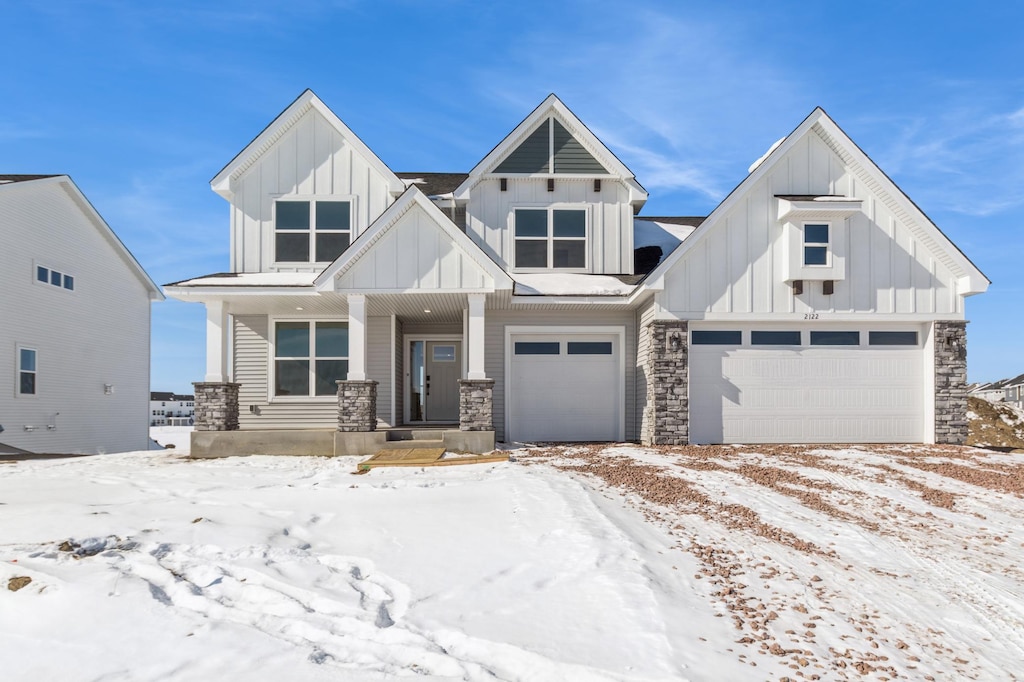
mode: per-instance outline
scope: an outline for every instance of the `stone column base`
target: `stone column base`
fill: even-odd
[[[340,380],[336,382],[338,389],[338,421],[337,430],[341,432],[370,432],[376,430],[376,402],[378,381],[370,380]]]
[[[493,431],[493,388],[495,383],[493,379],[460,379],[459,383],[460,389],[460,431]]]
[[[941,444],[965,445],[968,434],[966,372],[966,321],[936,321],[934,325],[934,347],[935,403],[934,413],[935,442]]]
[[[238,399],[240,384],[227,382],[194,382],[195,402],[194,431],[235,431],[239,429],[238,417],[239,409]]]
[[[684,445],[689,443],[688,382],[688,321],[656,321],[646,327],[649,338],[648,358],[645,367],[647,386],[646,403],[641,431],[641,442],[646,445]]]

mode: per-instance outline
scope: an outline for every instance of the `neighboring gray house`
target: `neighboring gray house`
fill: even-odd
[[[1006,381],[1004,385],[1004,401],[1024,410],[1024,374],[1022,374]]]
[[[1003,379],[998,381],[979,384],[969,390],[969,395],[986,400],[997,402],[1004,400],[1006,395],[1005,389],[1008,379]]]
[[[36,453],[96,453],[147,449],[151,302],[163,300],[163,294],[67,175],[0,175],[0,312],[0,445]]]
[[[304,451],[323,454],[372,451],[400,427],[438,427],[449,445],[480,450],[503,441],[639,441],[658,444],[760,442],[963,442],[967,433],[965,297],[986,291],[989,281],[821,109],[816,109],[760,160],[707,218],[643,216],[648,193],[623,163],[554,95],[549,96],[467,174],[394,173],[314,94],[307,90],[219,172],[210,184],[230,204],[231,270],[167,285],[171,297],[204,303],[207,311],[207,375],[197,386],[197,426],[192,453]]]

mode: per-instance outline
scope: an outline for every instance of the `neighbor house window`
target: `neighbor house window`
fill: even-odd
[[[514,210],[515,268],[569,268],[582,269],[586,267],[586,241],[587,227],[586,210],[577,209],[544,208],[531,208]]]
[[[37,353],[34,349],[18,347],[18,372],[17,383],[19,395],[35,395],[37,391]]]
[[[348,324],[343,322],[281,321],[276,323],[274,339],[274,396],[332,396],[337,394],[336,380],[346,380],[348,372]]]
[[[351,239],[351,202],[330,200],[278,200],[275,205],[275,262],[332,262],[349,246]]]
[[[804,266],[828,265],[828,259],[830,240],[830,224],[823,224],[806,223],[803,230],[804,252]]]
[[[49,284],[56,287],[65,289],[70,291],[74,291],[74,277],[56,270],[46,267],[36,265],[36,281],[45,284]]]

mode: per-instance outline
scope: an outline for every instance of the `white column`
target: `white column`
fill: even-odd
[[[467,378],[471,380],[476,379],[486,379],[485,364],[485,305],[486,295],[481,293],[468,294],[467,350]]]
[[[206,358],[207,362],[205,382],[225,382],[230,380],[227,371],[227,353],[228,349],[227,336],[229,330],[227,306],[223,300],[215,300],[205,302],[207,315],[206,330]]]
[[[367,380],[366,351],[367,344],[366,329],[366,299],[364,294],[351,294],[347,296],[349,315],[349,365],[348,380],[363,381]]]

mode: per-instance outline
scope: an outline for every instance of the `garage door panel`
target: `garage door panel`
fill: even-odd
[[[692,345],[690,349],[690,408],[691,440],[698,443],[721,442],[920,442],[923,437],[923,350],[919,348],[882,349],[865,346],[835,348],[806,347],[784,349],[743,346]]]

